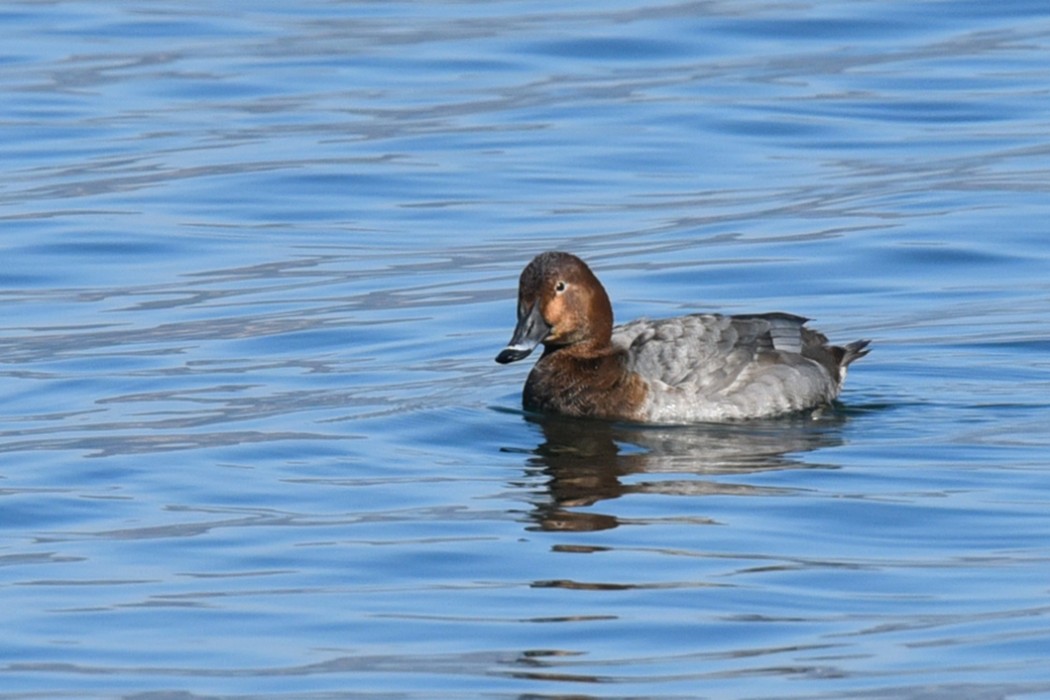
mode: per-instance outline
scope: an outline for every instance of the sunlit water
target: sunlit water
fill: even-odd
[[[0,698],[738,698],[1050,698],[1050,118],[1050,13],[1043,2],[586,2],[306,3],[14,2],[3,7],[0,53],[0,232],[0,513]],[[704,310],[795,312],[809,316],[837,342],[873,337],[873,353],[853,367],[839,410],[817,419],[659,429],[527,417],[518,408],[528,362],[503,368],[492,361],[512,332],[516,275],[533,254],[553,247],[585,257],[607,284],[620,320]]]

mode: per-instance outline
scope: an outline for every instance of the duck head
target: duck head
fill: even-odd
[[[519,282],[517,324],[508,346],[497,355],[496,361],[504,364],[523,359],[529,355],[538,344],[544,343],[545,353],[562,348],[571,348],[583,352],[602,348],[610,344],[613,321],[611,304],[603,287],[588,266],[576,256],[561,252],[545,252],[535,257],[523,270]]]

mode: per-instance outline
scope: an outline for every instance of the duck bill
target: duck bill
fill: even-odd
[[[496,359],[498,363],[505,364],[526,358],[533,351],[535,347],[547,337],[551,330],[550,326],[544,319],[539,309],[539,304],[535,303],[527,314],[520,316],[518,322],[508,346],[500,352]]]

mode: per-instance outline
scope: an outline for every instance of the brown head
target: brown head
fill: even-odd
[[[540,342],[549,350],[570,346],[584,352],[602,349],[610,344],[613,322],[612,308],[604,288],[587,265],[575,255],[561,252],[545,252],[535,257],[522,272],[519,283],[518,321],[510,343],[496,358],[496,362],[507,363],[526,358]]]

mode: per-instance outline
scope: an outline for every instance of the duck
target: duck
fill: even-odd
[[[850,364],[869,353],[870,340],[859,340],[842,346],[831,345],[825,335],[806,326],[809,319],[784,312],[731,315],[703,313],[660,319],[643,318],[615,326],[612,306],[605,288],[585,262],[569,252],[549,251],[537,255],[521,272],[518,289],[517,322],[509,343],[494,359],[503,365],[527,358],[540,343],[544,351],[529,373],[522,392],[522,406],[528,412],[638,423],[676,424],[737,421],[820,411],[837,400]]]

